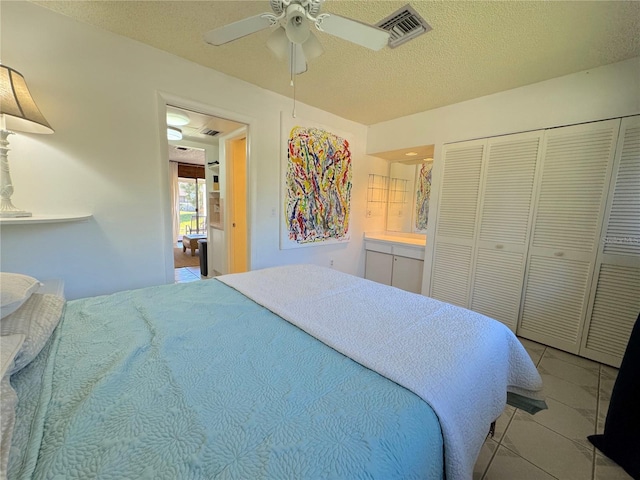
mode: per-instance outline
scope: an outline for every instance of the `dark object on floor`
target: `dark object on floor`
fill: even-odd
[[[205,277],[208,275],[208,264],[207,243],[207,239],[199,239],[198,242],[198,247],[200,259],[200,265],[201,275]]]
[[[589,441],[604,454],[614,461],[636,480],[640,480],[640,314],[631,334],[612,393],[610,405],[608,410],[603,434],[588,436]]]

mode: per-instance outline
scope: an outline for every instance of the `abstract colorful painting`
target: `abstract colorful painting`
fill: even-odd
[[[428,221],[430,192],[431,188],[432,170],[433,162],[422,163],[419,169],[416,185],[416,225],[415,223],[416,230],[426,230]]]
[[[348,140],[320,128],[296,126],[289,130],[286,147],[287,155],[284,202],[286,226],[289,240],[298,244],[316,244],[321,242],[344,241],[349,239],[350,204],[352,184],[351,154]]]

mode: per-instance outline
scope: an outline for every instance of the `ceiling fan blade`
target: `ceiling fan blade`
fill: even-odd
[[[277,59],[281,61],[287,59],[290,53],[290,42],[286,34],[284,27],[279,27],[271,33],[266,43],[268,48],[274,53]]]
[[[305,56],[308,61],[312,60],[318,57],[324,53],[324,49],[320,42],[314,34],[311,32],[309,38],[302,44],[302,48]]]
[[[390,34],[386,31],[376,27],[351,19],[332,14],[320,14],[317,25],[320,30],[343,39],[373,50],[380,50],[388,45]]]
[[[298,75],[307,72],[307,64],[305,56],[302,45],[298,44],[290,43],[290,58],[289,56],[290,71],[294,74]]]
[[[249,17],[233,23],[211,30],[204,35],[204,39],[207,43],[218,46],[259,31],[269,27],[273,25],[274,14],[265,13]]]

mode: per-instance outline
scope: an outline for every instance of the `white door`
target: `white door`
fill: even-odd
[[[444,162],[444,170],[440,194],[431,280],[430,296],[443,301],[468,308],[472,264],[477,224],[479,194],[486,140],[480,140],[455,144],[445,145],[443,150]]]
[[[640,311],[640,116],[622,119],[605,219],[605,227],[599,247],[586,324],[580,354],[598,361],[619,367],[632,329]]]
[[[518,332],[521,336],[574,353],[578,353],[586,313],[586,309],[600,236],[620,120],[612,120],[547,130],[544,136],[540,186],[537,194],[532,235],[529,249],[523,301]]]
[[[518,320],[532,217],[532,205],[543,132],[538,131],[489,139],[482,188],[477,246],[473,263],[473,280],[471,288],[471,309],[502,322],[515,332]]]

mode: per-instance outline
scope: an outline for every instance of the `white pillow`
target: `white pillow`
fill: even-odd
[[[0,478],[6,478],[7,467],[10,448],[9,447],[13,432],[15,421],[15,409],[17,402],[17,397],[9,382],[9,374],[5,375],[13,366],[14,358],[19,351],[25,339],[25,334],[16,334],[14,335],[0,336],[0,357],[1,361],[0,382],[0,440],[2,447],[0,454]]]
[[[1,363],[0,378],[5,376],[5,373],[12,367],[14,359],[23,344],[26,336],[23,334],[13,334],[11,335],[6,335],[0,336],[0,355]]]
[[[65,303],[64,298],[51,294],[41,294],[35,293],[16,311],[0,321],[0,332],[1,336],[20,334],[25,335],[24,343],[14,359],[14,367],[8,372],[12,375],[33,361],[44,346],[58,324],[62,315]]]
[[[42,284],[36,279],[27,275],[12,273],[0,272],[0,294],[1,314],[0,318],[4,318],[8,315],[16,311]]]

